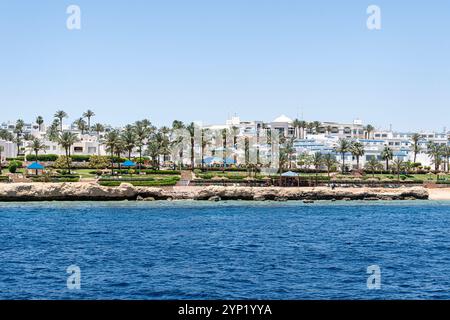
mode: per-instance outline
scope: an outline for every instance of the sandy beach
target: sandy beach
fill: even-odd
[[[431,189],[427,189],[429,193],[429,199],[432,200],[449,200],[450,202],[450,188],[429,188]]]

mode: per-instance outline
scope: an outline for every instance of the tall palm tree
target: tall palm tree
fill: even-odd
[[[209,129],[205,128],[204,130],[202,127],[201,132],[201,166],[202,172],[204,169],[204,159],[205,151],[206,147],[210,144],[209,137],[207,136],[209,132]]]
[[[103,143],[106,147],[107,151],[110,153],[111,157],[111,175],[114,175],[114,154],[115,156],[116,149],[119,143],[120,136],[118,131],[116,130],[112,130],[105,135]]]
[[[139,159],[138,164],[139,170],[141,169],[142,155],[143,148],[146,143],[147,143],[149,139],[148,139],[154,129],[152,127],[150,121],[149,121],[145,119],[140,121],[136,121],[134,125],[134,133],[136,137],[136,146],[138,150],[139,154]]]
[[[41,130],[42,132],[42,125],[44,122],[44,120],[42,116],[38,116],[35,121],[38,126],[40,132]]]
[[[38,155],[39,151],[44,150],[45,150],[47,146],[46,146],[44,142],[37,138],[35,138],[31,140],[28,146],[30,150],[32,150],[35,154],[35,160],[37,163],[38,159]]]
[[[370,141],[371,137],[370,139],[371,133],[375,130],[374,126],[373,126],[369,124],[365,127],[365,130],[367,134],[367,139],[369,139]]]
[[[305,128],[307,128],[308,124],[307,122],[302,120],[302,122],[301,120],[299,124],[300,132],[300,138],[303,139],[305,138]]]
[[[444,158],[445,164],[445,171],[448,173],[450,170],[450,146],[448,145],[447,145],[443,147],[442,156]]]
[[[403,169],[404,169],[405,165],[404,161],[402,159],[398,159],[398,158],[392,161],[392,167],[394,172],[397,173],[397,180],[400,181],[400,174]]]
[[[195,165],[195,125],[192,121],[186,128],[189,133],[191,149],[190,151],[191,165],[191,169],[193,172]]]
[[[237,163],[237,158],[238,140],[238,136],[240,132],[240,128],[236,126],[232,126],[231,128],[231,132],[233,139],[233,159],[235,166]],[[265,129],[265,126],[264,127]]]
[[[170,155],[170,140],[169,135],[171,130],[168,127],[164,126],[158,129],[158,140],[160,148],[160,153],[163,157],[163,163],[165,163],[167,159],[167,156]]]
[[[100,123],[96,123],[92,128],[92,130],[96,132],[99,137],[101,135],[99,134],[105,131],[105,127],[101,124]]]
[[[313,124],[313,129],[314,127],[315,134],[319,134],[321,126],[322,125],[321,122],[317,121],[315,121],[311,124]]]
[[[45,150],[47,146],[45,145],[43,141],[42,141],[37,138],[35,138],[30,142],[29,147],[35,154],[35,160],[36,164],[38,160],[38,155],[39,151],[44,150]],[[38,175],[38,171],[36,168],[36,175]]]
[[[33,140],[34,137],[31,133],[27,132],[23,134],[23,138],[25,141],[29,141]]]
[[[372,172],[372,177],[375,177],[375,172],[381,169],[382,167],[382,166],[378,160],[375,158],[377,157],[373,157],[368,160],[365,165],[365,169],[371,172]]]
[[[4,146],[0,146],[0,174],[2,174],[2,154],[4,151]]]
[[[171,141],[171,146],[175,146],[180,148],[178,149],[179,163],[179,167],[180,171],[182,169],[183,159],[183,153],[184,149],[183,142],[184,138],[182,134],[178,134],[178,131],[184,129],[185,127],[184,123],[183,122],[178,120],[174,120],[172,123],[172,128],[171,132],[174,136],[170,139]]]
[[[317,185],[318,181],[318,171],[322,165],[323,165],[324,161],[323,155],[319,152],[315,152],[317,153],[314,153],[312,159],[312,163],[315,169],[315,185]]]
[[[119,171],[120,173],[121,167],[121,157],[124,152],[126,152],[126,149],[124,141],[123,141],[121,136],[119,134],[114,150],[115,155],[117,156]]]
[[[443,145],[438,144],[430,141],[427,145],[427,153],[432,160],[435,166],[435,172],[439,171],[439,168],[442,162]]]
[[[0,129],[0,139],[2,139],[6,141],[13,141],[14,139],[14,137],[12,133],[5,129]]]
[[[23,131],[25,124],[23,120],[22,119],[18,119],[16,122],[14,129],[14,133],[16,134],[15,141],[15,142],[17,145],[17,156],[21,155],[20,154],[20,148],[22,144],[22,139]]]
[[[66,158],[67,164],[67,168],[70,175],[71,170],[70,165],[71,148],[78,140],[77,134],[66,131],[67,132],[62,132],[60,136],[59,135],[58,143],[63,149],[64,147]]]
[[[421,135],[417,133],[414,133],[411,139],[413,143],[412,147],[413,155],[414,153],[413,163],[417,163],[416,162],[417,155],[421,150],[419,143],[421,139]]]
[[[323,163],[327,169],[328,178],[329,176],[330,178],[330,173],[337,163],[336,158],[333,154],[329,153],[328,153],[324,155],[323,159]]]
[[[222,138],[222,158],[223,164],[222,171],[224,174],[226,165],[227,149],[227,137],[228,131],[227,129],[223,129],[221,132]]]
[[[299,133],[300,129],[301,121],[298,119],[296,119],[292,122],[293,128],[294,126],[295,138],[299,138],[300,136],[300,131]]]
[[[78,118],[74,123],[81,132],[82,136],[83,135],[85,130],[86,130],[87,126],[85,121],[84,118]]]
[[[131,154],[136,145],[136,137],[133,126],[131,125],[127,125],[124,130],[121,134],[120,137],[123,143],[125,149],[128,153],[128,159],[131,159]]]
[[[54,119],[54,120],[50,126],[47,130],[46,135],[46,137],[49,141],[56,142],[58,141],[60,132],[59,131],[59,121],[58,119]]]
[[[357,162],[357,170],[361,169],[360,168],[359,164],[360,162],[360,157],[362,157],[365,153],[364,145],[359,142],[354,142],[356,143],[352,143],[350,150],[350,151],[354,157],[355,155]]]
[[[64,131],[63,130],[63,120],[64,118],[68,118],[68,114],[64,111],[62,110],[58,110],[54,115],[54,117],[58,119],[59,121],[60,128],[60,132]]]
[[[83,113],[83,117],[86,118],[87,118],[87,122],[89,131],[89,133],[91,128],[90,124],[91,122],[91,118],[95,116],[95,113],[92,111],[88,109],[87,111]]]
[[[387,146],[386,145],[381,153],[381,157],[383,161],[384,160],[386,165],[385,170],[388,171],[389,169],[389,161],[393,159],[393,151]]]
[[[157,134],[153,134],[151,139],[149,139],[147,145],[146,154],[150,156],[152,161],[152,166],[157,168],[158,170],[159,168],[159,162],[158,160],[160,148],[159,142],[157,141],[157,137],[154,136]]]
[[[339,139],[338,144],[335,148],[334,147],[335,152],[340,153],[342,160],[342,172],[344,175],[345,171],[345,154],[349,152],[350,152],[352,143],[351,144],[350,140],[344,139]]]

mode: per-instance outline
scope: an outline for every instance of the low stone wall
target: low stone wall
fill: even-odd
[[[172,187],[168,188],[150,187],[134,187],[126,182],[117,187],[103,187],[94,182],[90,183],[68,183],[16,183],[0,185],[0,201],[52,201],[56,200],[65,201],[96,200],[106,201],[111,200],[162,200],[167,199],[220,200],[350,200],[395,200],[428,199],[429,195],[428,191],[422,187],[409,187],[392,189],[378,188],[337,188],[333,190],[327,187],[305,188],[255,187],[226,187],[220,186],[198,187]]]

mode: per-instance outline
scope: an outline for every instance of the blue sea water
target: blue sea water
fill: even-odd
[[[0,299],[355,299],[450,299],[450,202],[417,201],[411,202],[318,202],[314,204],[304,204],[300,202],[204,202],[184,201],[158,202],[80,202],[14,203],[0,204]],[[367,289],[367,268],[370,264],[381,267],[381,290]],[[81,269],[81,290],[67,289],[67,268],[71,264]]]

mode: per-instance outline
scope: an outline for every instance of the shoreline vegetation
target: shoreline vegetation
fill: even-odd
[[[106,187],[93,182],[65,182],[63,183],[17,183],[0,185],[0,202],[31,201],[107,201],[130,200],[144,201],[165,200],[207,200],[211,201],[230,200],[250,200],[259,201],[272,200],[277,201],[302,200],[307,203],[319,200],[341,201],[362,200],[370,201],[383,200],[450,200],[450,189],[429,189],[417,186],[412,187],[384,188],[370,188],[366,187],[358,188],[303,187],[250,187],[228,186],[182,187],[184,186],[163,187],[134,186],[128,183],[123,183],[119,186],[113,187]]]

